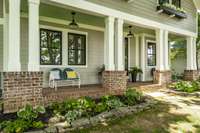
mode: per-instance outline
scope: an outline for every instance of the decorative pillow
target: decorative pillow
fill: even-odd
[[[67,78],[70,79],[76,79],[77,77],[76,72],[74,71],[67,71],[66,74],[67,74]]]
[[[54,79],[59,80],[61,79],[60,74],[60,72],[58,71],[51,71],[50,74],[50,79]]]

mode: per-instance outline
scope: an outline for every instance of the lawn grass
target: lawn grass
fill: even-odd
[[[172,126],[182,122],[190,122],[186,114],[180,114],[170,113],[170,109],[173,108],[179,108],[174,105],[159,102],[155,107],[149,110],[132,115],[124,117],[125,118],[118,118],[107,123],[103,123],[95,127],[94,127],[87,129],[78,130],[71,132],[74,133],[172,133],[172,132],[176,133],[176,131],[179,131],[176,126]],[[180,132],[181,133],[185,133],[185,132],[180,129]]]

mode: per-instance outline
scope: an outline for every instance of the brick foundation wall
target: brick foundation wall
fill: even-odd
[[[105,88],[107,93],[110,94],[118,95],[124,92],[127,88],[127,81],[128,77],[127,76],[127,72],[125,71],[104,71],[103,73],[102,80],[103,84],[103,88]]]
[[[199,77],[199,71],[197,70],[185,70],[184,73],[184,80],[192,81],[193,80],[197,80]]]
[[[171,71],[160,71],[156,70],[154,73],[154,83],[162,85],[165,85],[171,82]]]
[[[67,99],[80,98],[80,97],[89,96],[94,98],[98,98],[106,94],[105,89],[100,85],[95,85],[93,86],[83,86],[79,89],[78,87],[63,87],[59,88],[56,92],[54,89],[50,88],[44,88],[42,93],[43,93],[44,100],[44,104],[47,105],[50,103],[55,102],[61,102]]]
[[[43,104],[42,88],[43,78],[43,72],[3,72],[3,95],[4,105],[3,107],[4,113],[15,112],[22,107],[27,104],[30,104],[34,106],[39,104]]]

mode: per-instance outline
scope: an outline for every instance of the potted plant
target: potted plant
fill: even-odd
[[[132,82],[136,82],[137,80],[137,75],[143,73],[142,71],[143,70],[137,67],[133,67],[129,70],[129,74],[130,73],[132,78]]]

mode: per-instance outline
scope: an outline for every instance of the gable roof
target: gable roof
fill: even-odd
[[[193,0],[194,3],[196,7],[198,12],[200,12],[200,0]]]

